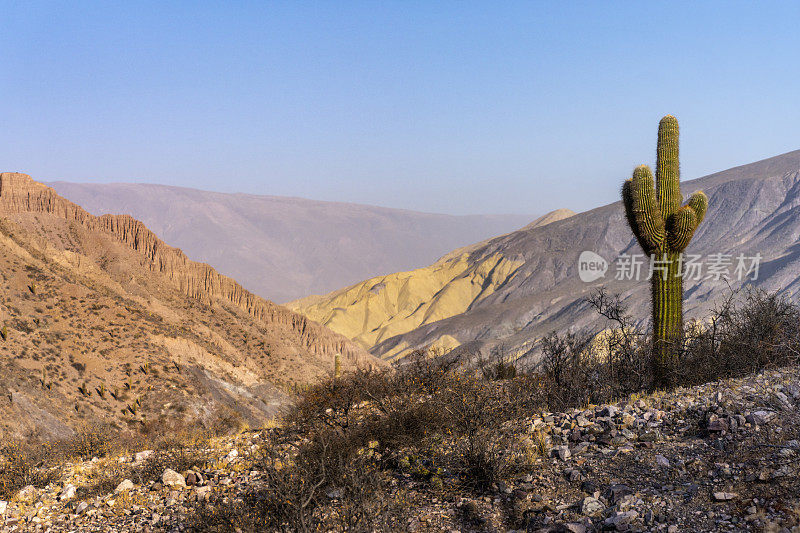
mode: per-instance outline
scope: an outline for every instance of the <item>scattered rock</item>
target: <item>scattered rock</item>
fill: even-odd
[[[37,496],[37,492],[36,488],[32,485],[28,485],[19,490],[17,495],[17,499],[22,502],[29,503],[35,500]]]
[[[612,516],[607,518],[604,522],[606,529],[626,530],[630,523],[638,518],[638,513],[633,510],[622,512],[615,512]]]
[[[185,480],[183,476],[177,472],[171,469],[167,468],[164,472],[161,479],[163,485],[170,487],[185,487],[186,485]]]
[[[64,501],[69,500],[75,497],[76,491],[76,487],[71,484],[66,484],[58,496],[59,501]]]
[[[563,461],[565,461],[571,457],[571,453],[569,447],[565,445],[561,445],[563,446],[558,446],[553,449],[553,455]]]
[[[599,499],[592,497],[585,497],[581,503],[581,511],[584,515],[591,516],[598,514],[604,511],[606,507]]]
[[[154,453],[152,450],[145,450],[139,452],[134,455],[134,459],[136,463],[140,463],[143,462],[151,457]]]
[[[135,486],[133,482],[129,479],[125,479],[116,487],[115,492],[117,493],[125,491],[132,490]]]

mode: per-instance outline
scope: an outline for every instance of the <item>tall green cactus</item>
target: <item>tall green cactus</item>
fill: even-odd
[[[637,240],[646,254],[655,260],[652,279],[652,307],[654,331],[654,350],[657,365],[662,371],[675,353],[675,347],[681,339],[683,332],[683,318],[682,309],[683,297],[682,254],[705,215],[709,198],[701,191],[695,192],[683,206],[679,183],[679,129],[677,119],[669,114],[659,122],[655,184],[650,167],[643,165],[636,168],[631,179],[626,180],[622,188],[622,198],[628,222]]]

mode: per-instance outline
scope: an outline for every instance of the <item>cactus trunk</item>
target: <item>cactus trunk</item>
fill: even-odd
[[[628,222],[638,242],[646,254],[659,263],[654,266],[652,279],[652,302],[655,373],[660,385],[668,380],[667,371],[672,364],[678,351],[683,332],[682,302],[683,298],[682,254],[705,215],[708,203],[706,195],[701,191],[695,192],[683,206],[679,183],[679,136],[678,123],[674,116],[667,115],[659,123],[657,147],[657,163],[655,181],[649,167],[642,165],[634,170],[633,177],[624,183],[622,189],[622,198]]]
[[[652,292],[653,319],[655,350],[659,357],[669,357],[681,340],[683,329],[682,305],[683,301],[683,283],[679,253],[673,253],[664,254],[665,270],[654,272],[651,282]]]

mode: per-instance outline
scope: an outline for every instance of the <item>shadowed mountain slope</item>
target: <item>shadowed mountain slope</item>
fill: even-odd
[[[526,215],[487,215],[451,216],[347,203],[314,201],[306,199],[245,194],[229,194],[151,184],[84,184],[57,182],[50,184],[62,195],[76,202],[93,214],[127,213],[142,221],[164,239],[237,280],[253,292],[280,303],[313,294],[325,293],[368,277],[423,266],[456,247],[520,228],[532,219]]]
[[[95,217],[24,174],[0,173],[0,329],[0,387],[4,415],[0,420],[0,435],[35,431],[47,436],[64,436],[80,424],[106,422],[120,427],[148,420],[206,419],[221,411],[256,423],[274,414],[290,387],[314,381],[332,371],[335,355],[340,354],[344,368],[382,364],[353,342],[285,308],[254,295],[209,266],[189,260],[181,250],[166,245],[140,222],[127,215]]]
[[[489,240],[450,252],[429,267],[373,278],[324,296],[312,296],[286,304],[291,308],[357,341],[367,348],[425,325],[463,313],[504,286],[516,273],[522,262],[499,253],[482,256],[478,262],[473,259],[474,255],[488,245]],[[542,216],[519,231],[529,231],[575,215],[569,209],[561,209]],[[459,345],[453,337],[446,335],[439,338],[436,343],[440,348],[449,349]]]
[[[362,316],[365,297],[351,299],[346,306],[341,306],[341,290],[315,300],[310,306],[292,304],[294,308],[359,341],[376,338],[369,351],[378,356],[392,358],[414,349],[438,343],[475,352],[498,348],[511,354],[522,354],[547,332],[600,326],[602,322],[585,306],[585,297],[595,288],[602,286],[622,295],[636,317],[649,317],[649,283],[645,281],[615,280],[617,260],[621,253],[634,254],[641,253],[625,220],[621,203],[614,203],[539,227],[527,228],[472,246],[461,260],[470,270],[492,272],[492,265],[507,265],[502,283],[470,304],[463,312],[423,323],[406,332],[393,332],[393,322],[379,324],[383,335],[375,336],[370,324],[354,337],[342,315]],[[752,284],[769,289],[780,289],[794,295],[800,286],[800,150],[682,183],[682,192],[685,196],[701,188],[710,196],[708,215],[690,244],[687,254],[700,254],[708,266],[711,253],[732,255],[730,271],[733,276],[738,254],[750,257],[761,254],[759,278]],[[701,316],[728,285],[725,280],[703,279],[686,281],[687,316]],[[583,283],[578,276],[578,257],[583,250],[595,251],[609,262],[609,270],[603,278],[592,283]],[[361,289],[373,301],[385,289],[378,283]],[[414,302],[397,313],[399,321],[406,320],[417,311]],[[445,285],[430,298],[435,299],[447,294],[451,286]],[[404,283],[414,284],[413,276]]]

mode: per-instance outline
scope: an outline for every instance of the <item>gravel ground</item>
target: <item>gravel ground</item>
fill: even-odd
[[[798,460],[800,453],[800,368],[787,368],[670,392],[635,396],[619,402],[560,413],[544,413],[515,423],[512,429],[520,438],[546,442],[546,456],[539,458],[527,474],[494,486],[483,495],[466,497],[445,486],[436,490],[400,472],[392,473],[392,490],[404,497],[410,516],[399,529],[409,531],[668,531],[735,531],[800,532],[800,486]],[[260,439],[259,431],[216,440],[211,448],[203,451],[212,466],[179,471],[165,468],[159,479],[141,484],[132,479],[104,488],[97,485],[98,472],[115,468],[132,467],[147,460],[148,452],[67,465],[59,481],[39,490],[28,486],[9,502],[0,501],[0,531],[106,532],[191,530],[187,516],[199,500],[223,503],[263,482],[258,471],[249,469],[247,456]],[[337,506],[336,495],[331,495],[331,509]]]

